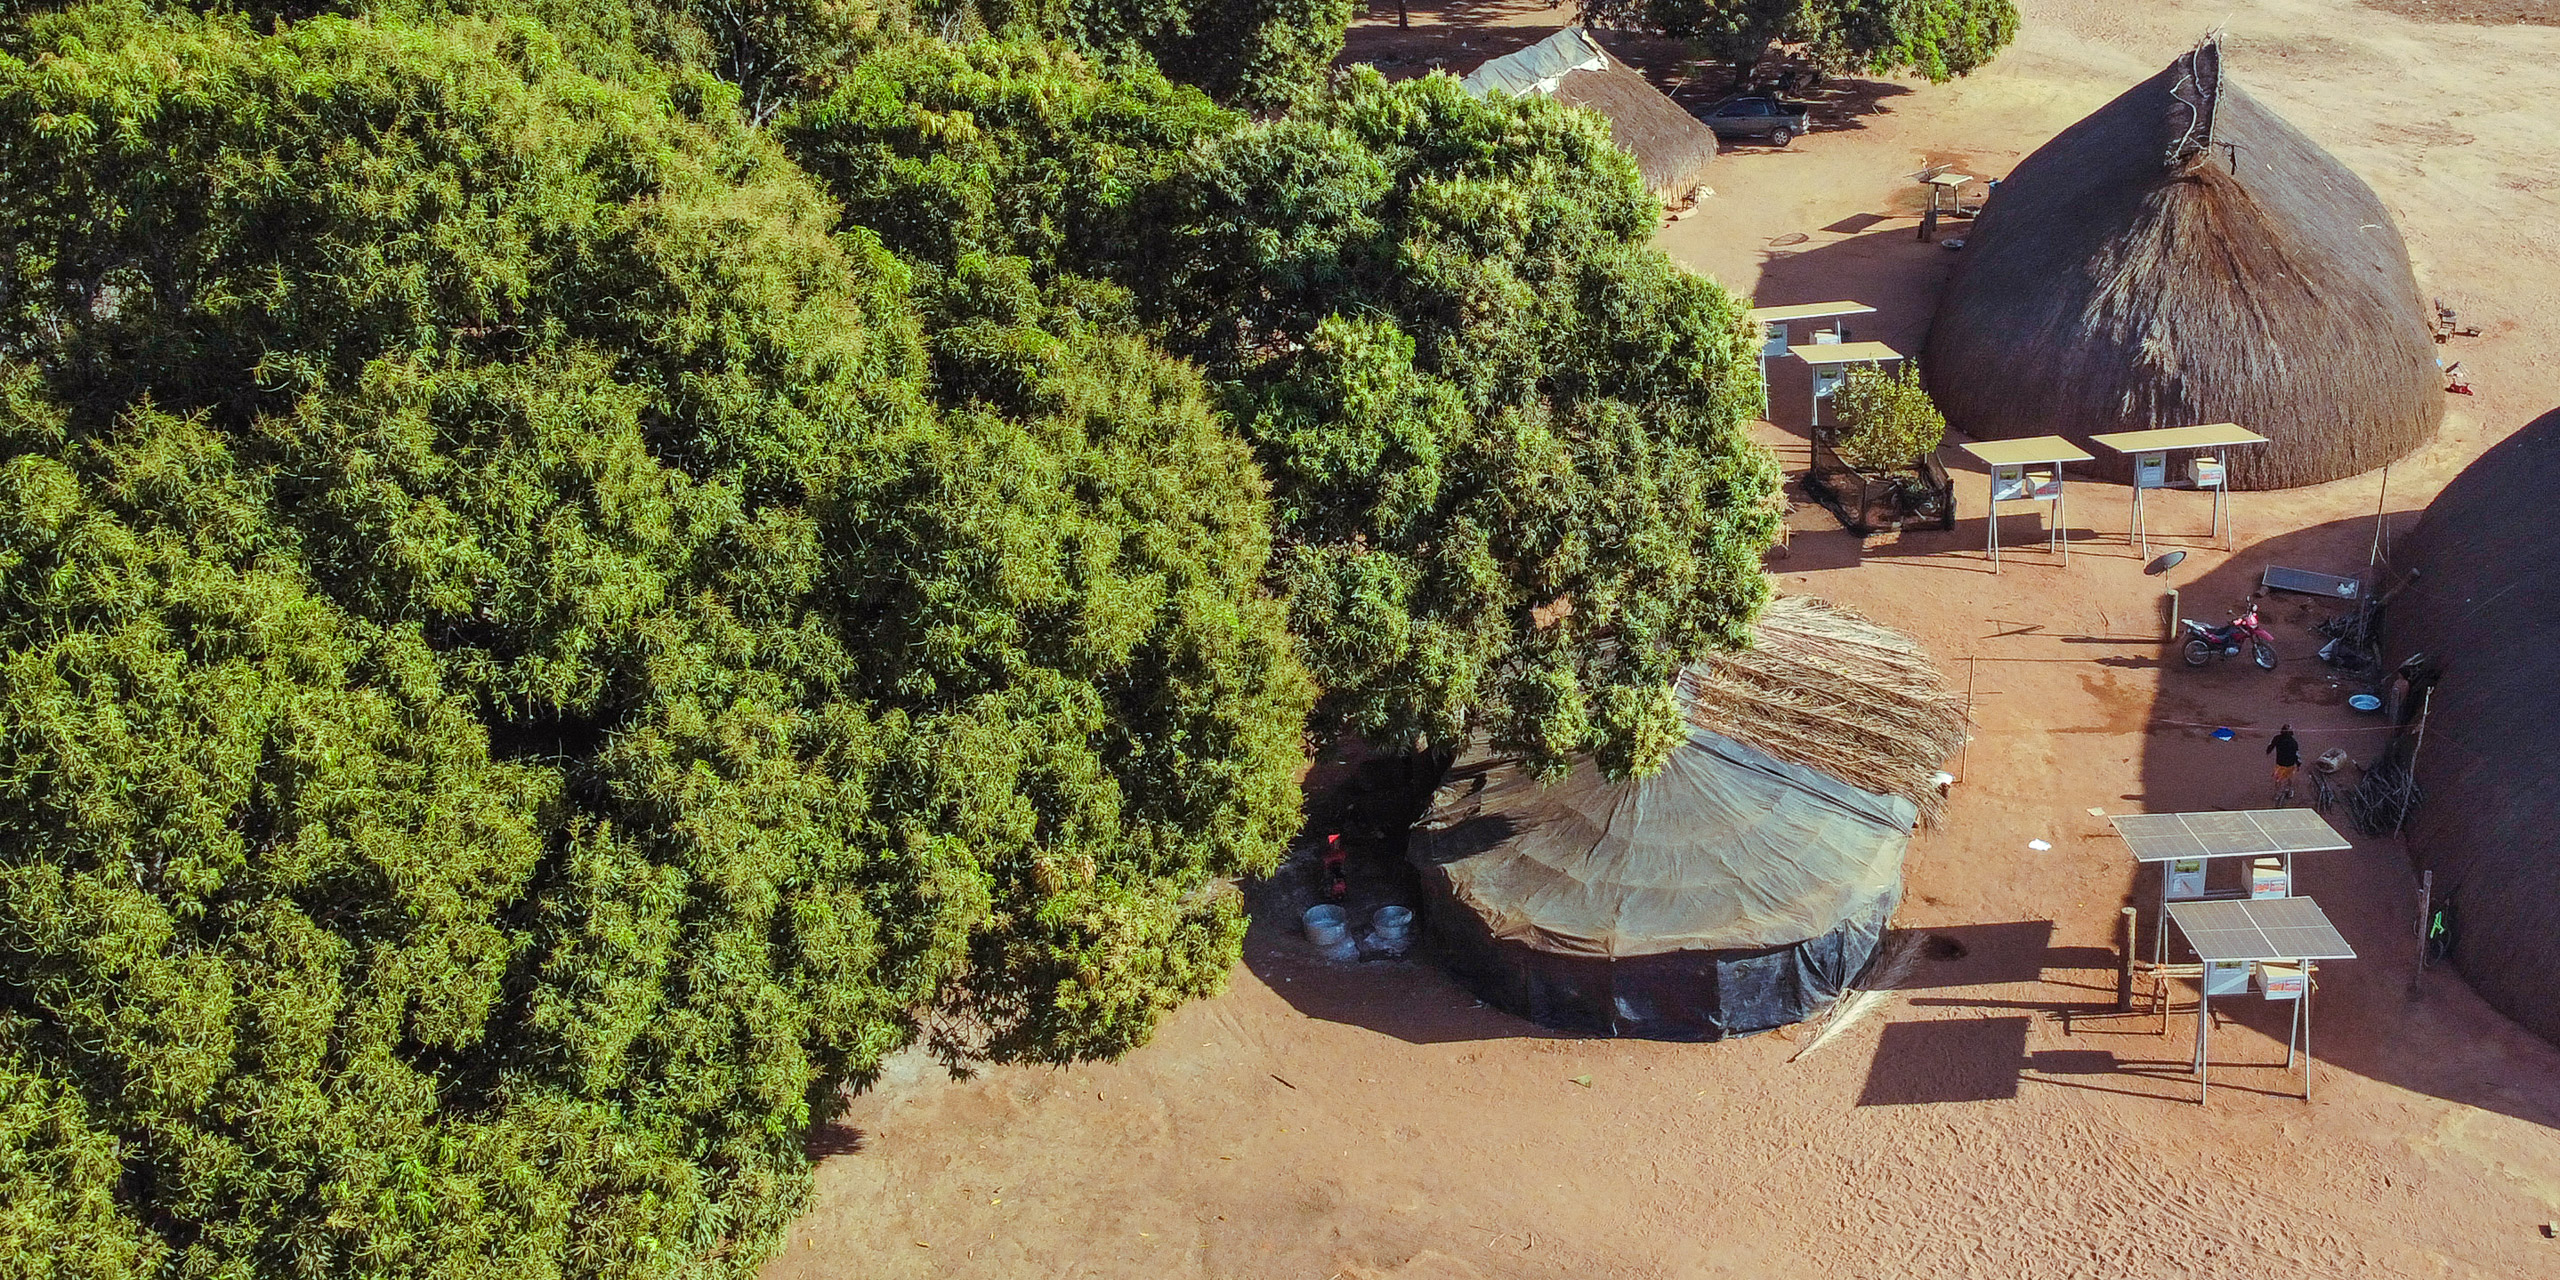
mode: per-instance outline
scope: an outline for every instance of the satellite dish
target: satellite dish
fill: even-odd
[[[2187,552],[2183,550],[2173,550],[2153,560],[2145,566],[2143,572],[2150,576],[2158,576],[2179,565],[2186,558]]]

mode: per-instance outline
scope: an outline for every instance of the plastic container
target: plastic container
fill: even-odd
[[[1342,907],[1326,904],[1310,907],[1302,918],[1307,938],[1321,950],[1350,942],[1346,913]]]
[[[2348,700],[2350,706],[2357,711],[2368,713],[2380,711],[2383,702],[2379,696],[2369,693],[2351,694]]]

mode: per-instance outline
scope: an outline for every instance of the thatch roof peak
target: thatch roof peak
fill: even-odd
[[[1518,96],[1543,96],[1596,111],[1610,122],[1612,141],[1635,157],[1648,190],[1669,201],[1683,197],[1700,186],[1719,146],[1711,130],[1647,81],[1643,75],[1612,55],[1583,27],[1571,24],[1536,44],[1481,64],[1462,79],[1464,89],[1479,96],[1500,90]]]
[[[1909,800],[1925,822],[1935,822],[1944,800],[1934,778],[1965,737],[1965,711],[1920,642],[1819,597],[1795,596],[1773,599],[1754,626],[1751,648],[1716,653],[1682,670],[1676,688],[1689,722],[1788,762],[1816,769],[1866,792]]]
[[[2400,457],[2432,435],[2444,410],[2428,328],[2403,241],[2374,191],[2309,138],[2248,94],[2225,70],[2219,43],[2209,39],[2044,145],[2010,174],[1973,230],[1934,320],[1923,369],[1951,424],[1981,439],[2057,433],[2079,440],[2104,432],[2234,421],[2273,441],[2227,459],[2236,488],[2282,488],[2354,475]],[[2099,471],[2124,474],[2124,460],[2104,453]]]

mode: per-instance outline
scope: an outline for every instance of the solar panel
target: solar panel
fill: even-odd
[[[2183,816],[2188,829],[2204,846],[2208,856],[2233,856],[2276,852],[2277,847],[2245,813],[2200,813]]]
[[[2341,850],[2352,846],[2313,811],[2304,808],[2248,811],[2121,815],[2110,819],[2138,862],[2149,863],[2185,859]]]
[[[2356,954],[2312,900],[2305,896],[2275,899],[2181,902],[2168,903],[2168,914],[2204,961],[2353,959]]]
[[[2296,808],[2258,811],[2252,811],[2248,814],[2268,836],[2276,841],[2281,849],[2291,852],[2349,849],[2352,845],[2313,810]]]
[[[2204,857],[2203,847],[2186,829],[2179,815],[2144,815],[2115,816],[2111,821],[2138,861],[2145,863]]]

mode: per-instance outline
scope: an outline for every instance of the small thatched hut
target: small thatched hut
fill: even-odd
[[[2422,574],[2392,599],[2385,617],[2386,658],[2395,662],[2421,652],[2430,658],[2437,681],[2426,694],[2424,739],[2405,731],[2399,750],[2414,751],[2421,797],[2406,826],[2408,846],[2421,865],[2433,869],[2438,900],[2452,907],[2454,960],[2477,991],[2494,1006],[2546,1039],[2560,1043],[2560,819],[2560,625],[2560,528],[2551,520],[2550,497],[2560,490],[2560,410],[2530,424],[2474,462],[2430,505],[2415,533],[2394,552],[2393,568]]]
[[[1480,65],[1461,81],[1467,91],[1480,96],[1497,90],[1519,96],[1541,95],[1598,112],[1609,121],[1612,140],[1634,157],[1648,189],[1666,202],[1682,200],[1704,183],[1707,168],[1719,149],[1712,131],[1631,68],[1613,57],[1580,26],[1569,26],[1537,44]]]
[[[1829,1004],[1867,967],[1899,898],[1903,857],[1915,821],[1939,812],[1935,772],[1962,737],[1962,711],[1915,642],[1814,599],[1777,600],[1757,625],[1753,649],[1718,656],[1684,671],[1675,689],[1688,718],[1687,737],[1655,776],[1612,782],[1585,760],[1556,784],[1542,785],[1512,761],[1481,754],[1459,761],[1413,833],[1407,854],[1425,881],[1425,928],[1447,965],[1491,1004],[1551,1026],[1593,1033],[1707,1041],[1797,1022]]]
[[[2271,440],[2225,459],[2234,488],[2285,488],[2355,475],[2396,459],[2433,436],[2444,410],[2435,348],[2401,236],[2374,192],[2335,159],[2224,76],[2220,46],[2211,39],[2036,150],[2003,182],[1972,230],[1934,319],[1923,366],[1931,392],[1953,426],[1980,439],[2062,434],[2084,444],[2095,433],[2233,421]],[[2101,448],[2100,472],[2127,480],[2130,462]]]

